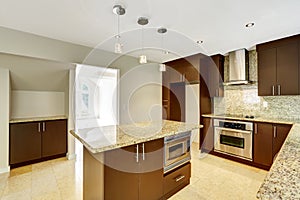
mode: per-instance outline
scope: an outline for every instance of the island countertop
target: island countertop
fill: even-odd
[[[299,118],[270,118],[258,117],[254,119],[250,119],[241,117],[231,117],[219,115],[209,114],[205,114],[204,117],[217,118],[222,118],[227,119],[248,121],[257,122],[278,123],[291,124],[293,125],[289,133],[270,170],[263,182],[257,194],[257,198],[264,200],[277,199],[300,199],[300,138],[300,122]]]
[[[118,125],[102,126],[94,128],[90,128],[75,130],[71,130],[70,133],[82,143],[90,152],[94,153],[98,153],[114,149],[132,145],[157,139],[169,136],[196,129],[202,128],[202,125],[194,124],[189,124],[184,122],[180,122],[167,120],[160,120],[162,121],[150,122],[146,122],[130,124]]]

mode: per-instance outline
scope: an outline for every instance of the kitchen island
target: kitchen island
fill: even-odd
[[[124,192],[129,192],[132,196],[127,199],[145,199],[141,195],[145,194],[149,199],[153,199],[149,195],[160,195],[161,199],[165,198],[170,195],[170,192],[178,191],[184,185],[178,185],[182,180],[184,184],[189,184],[190,168],[190,164],[188,163],[172,174],[164,174],[163,169],[163,138],[170,136],[192,131],[203,127],[201,125],[165,120],[154,122],[147,122],[132,124],[118,125],[84,129],[71,131],[71,134],[76,138],[84,145],[83,160],[83,199],[119,199],[113,196],[124,194]],[[168,182],[171,179],[175,181],[173,190],[168,190],[168,195],[163,192],[163,184]],[[117,184],[123,184],[121,189],[120,187],[112,188],[113,180],[118,180]],[[158,188],[157,192],[149,186],[154,186]],[[126,191],[126,185],[131,187],[128,187],[131,191]],[[128,197],[123,196],[123,200]]]

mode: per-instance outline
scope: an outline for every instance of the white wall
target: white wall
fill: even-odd
[[[11,119],[20,118],[41,117],[65,115],[65,92],[41,91],[30,91],[16,90],[11,91]]]
[[[9,70],[7,69],[0,68],[0,120],[0,173],[9,171],[9,107],[10,85],[9,74]]]

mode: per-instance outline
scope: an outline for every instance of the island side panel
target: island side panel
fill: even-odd
[[[100,161],[103,160],[103,153],[97,153],[97,159],[85,148],[84,147],[83,164],[83,200],[92,200],[90,199],[104,200],[104,167],[103,162]]]

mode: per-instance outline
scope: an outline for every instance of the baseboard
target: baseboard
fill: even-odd
[[[4,168],[0,168],[0,175],[2,173],[6,173],[10,171],[10,166]]]
[[[76,154],[75,153],[71,154],[70,155],[68,152],[66,156],[68,160],[71,160],[76,159]]]

